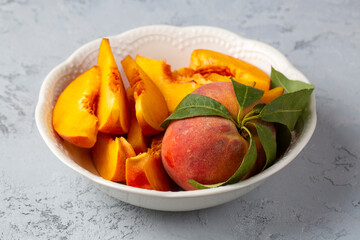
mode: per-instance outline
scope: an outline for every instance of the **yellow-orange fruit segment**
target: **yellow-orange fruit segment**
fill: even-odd
[[[148,76],[160,91],[164,97],[168,108],[169,112],[173,112],[176,107],[186,95],[190,94],[194,90],[201,85],[191,79],[192,73],[185,70],[180,72],[175,76],[173,77],[171,70],[171,66],[160,60],[152,59],[141,56],[137,56],[135,61]]]
[[[190,80],[189,79],[197,72],[194,69],[186,67],[183,67],[172,72],[171,77],[172,75],[173,80],[180,82],[185,81],[185,82]],[[147,61],[151,60],[144,57],[137,56],[138,59],[139,57],[141,61]],[[163,61],[156,60],[154,60],[160,62],[157,64],[164,64],[170,67],[172,66],[168,65]],[[138,61],[137,58],[136,60]]]
[[[127,141],[131,144],[133,148],[136,153],[137,154],[148,151],[147,150],[147,144],[146,139],[138,123],[136,118],[135,107],[135,102],[132,89],[130,86],[126,91],[128,99],[130,111],[130,124],[129,131],[127,137]]]
[[[162,163],[161,154],[161,150],[162,136],[158,136],[160,137],[155,137],[152,141],[151,147],[149,150],[149,157],[144,166],[144,171],[147,178],[152,187],[156,190],[161,191],[170,191],[175,189],[175,184],[170,178],[165,170],[165,169]]]
[[[191,68],[181,68],[172,72],[171,71],[171,66],[160,60],[152,59],[137,55],[135,62],[140,66],[162,93],[167,103],[169,112],[173,112],[176,107],[184,97],[199,87],[208,83],[215,82],[231,82],[229,77],[232,76],[234,80],[249,86],[254,86],[255,82],[251,80],[245,79],[240,80],[236,78],[229,73],[225,71],[223,67],[212,66],[207,69],[201,69],[197,71]]]
[[[96,143],[92,149],[92,155],[94,164],[101,177],[105,178],[104,179],[116,182],[125,182],[125,169],[126,159],[132,157],[136,155],[131,145],[122,137],[113,139],[112,137],[108,135],[103,133],[99,133],[98,138]]]
[[[126,161],[126,184],[129,186],[141,188],[146,189],[154,190],[147,178],[147,177],[144,171],[144,167],[150,156],[148,152],[146,152],[138,155],[134,157],[128,158]]]
[[[231,80],[229,76],[220,75],[219,73],[208,73],[210,74],[205,74],[204,77],[207,81],[214,82],[231,82]],[[246,79],[242,79],[241,81],[238,79],[234,77],[233,78],[234,80],[245,85],[253,87],[255,86],[255,82],[254,81],[250,81]]]
[[[283,94],[284,90],[284,88],[282,87],[278,87],[274,88],[268,91],[265,91],[263,97],[262,96],[262,101],[266,104],[270,103],[272,101]]]
[[[98,120],[95,114],[95,108],[96,100],[98,96],[100,87],[100,69],[95,66],[82,74],[69,84],[59,97],[53,110],[52,123],[55,131],[65,140],[79,147],[90,148],[95,144],[98,130]]]
[[[203,73],[210,72],[214,72],[213,68],[218,68],[215,72],[222,68],[221,71],[235,77],[238,81],[251,82],[255,82],[255,87],[265,91],[269,90],[270,86],[270,79],[268,75],[258,68],[253,65],[236,58],[217,52],[209,50],[201,49],[197,49],[192,52],[191,57],[190,67],[198,72]]]
[[[121,76],[112,53],[108,39],[102,39],[100,47],[97,65],[101,68],[101,85],[98,103],[97,106],[97,116],[99,120],[99,131],[110,134],[123,134],[128,132],[130,119],[126,94]]]
[[[159,90],[156,86],[147,75],[136,63],[130,56],[127,56],[121,63],[130,84],[134,92],[135,105],[136,117],[139,124],[144,134],[147,136],[153,135],[160,132],[164,130],[159,126],[167,117],[169,113],[166,102],[163,96]]]

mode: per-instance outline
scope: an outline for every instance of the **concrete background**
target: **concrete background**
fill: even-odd
[[[262,1],[103,1],[71,0],[53,1],[0,0],[0,239],[273,239],[359,239],[360,231],[360,138],[360,69],[359,65],[360,49],[360,1],[332,0],[315,1],[311,0],[299,1],[290,0]],[[40,86],[47,73],[83,44],[100,37],[118,34],[133,28],[151,24],[167,24],[179,26],[206,25],[224,28],[246,37],[267,43],[283,52],[298,69],[303,72],[316,87],[318,122],[317,128],[310,142],[296,160],[256,190],[232,202],[213,208],[197,211],[181,213],[158,212],[128,205],[112,198],[95,189],[91,183],[62,164],[48,149],[38,133],[34,120],[34,112]]]

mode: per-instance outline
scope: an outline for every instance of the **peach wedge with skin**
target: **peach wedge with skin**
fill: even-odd
[[[92,149],[92,155],[94,164],[101,177],[105,178],[104,179],[116,182],[125,182],[125,169],[126,159],[132,157],[136,155],[131,145],[122,137],[117,137],[114,139],[110,136],[103,133],[99,133],[98,138],[96,143]]]
[[[161,148],[162,136],[156,136],[152,141],[151,148],[147,152],[139,154],[135,157],[130,158],[126,160],[126,179],[127,185],[140,188],[147,189],[162,191],[170,191],[176,189],[176,185],[170,178],[166,172],[162,164],[161,155]]]
[[[150,156],[148,152],[146,152],[138,155],[134,157],[128,158],[126,161],[126,185],[145,189],[154,190],[154,189],[151,185],[145,173],[144,168],[144,167]]]
[[[266,91],[270,89],[270,79],[268,75],[258,68],[253,65],[236,58],[217,52],[209,50],[201,49],[197,49],[192,52],[191,57],[190,67],[198,72],[211,72],[215,67],[216,71],[214,72],[219,72],[220,70],[229,74],[234,77],[240,82],[244,81],[244,85],[249,85],[249,82],[255,82],[255,87],[262,90]]]
[[[282,87],[278,87],[274,88],[269,90],[270,91],[265,91],[263,97],[262,96],[262,101],[266,104],[268,104],[275,99],[283,94],[284,90],[284,88]]]
[[[95,114],[95,108],[96,100],[98,96],[100,87],[100,70],[96,65],[72,81],[61,94],[58,99],[53,111],[52,121],[54,129],[63,139],[79,147],[90,148],[95,144],[98,130],[98,120]]]
[[[126,94],[123,82],[110,47],[109,40],[103,38],[100,47],[97,65],[101,68],[101,85],[98,103],[97,106],[97,116],[99,120],[99,131],[104,133],[113,134],[123,134],[128,132],[129,124],[129,112]]]
[[[146,138],[143,133],[140,126],[139,125],[136,118],[135,107],[135,102],[132,89],[130,86],[126,91],[128,99],[130,111],[130,124],[129,131],[127,136],[127,140],[132,146],[137,154],[148,151],[147,150],[147,143]]]
[[[185,96],[189,94],[201,86],[213,82],[231,82],[230,78],[231,74],[225,71],[223,67],[212,66],[211,69],[207,68],[206,71],[201,71],[205,69],[196,70],[189,68],[181,68],[172,72],[171,71],[171,66],[167,64],[163,61],[144,57],[138,55],[135,61],[140,66],[162,93],[166,101],[170,113],[173,112],[177,106]],[[255,86],[255,82],[245,79],[239,80],[235,78],[234,79],[239,82],[251,86]]]
[[[175,184],[170,178],[165,169],[162,162],[161,156],[162,136],[157,136],[159,137],[155,137],[152,141],[151,147],[148,152],[150,157],[149,157],[144,166],[144,171],[147,178],[152,187],[156,190],[161,191],[169,191],[174,190],[176,189]]]
[[[202,86],[195,81],[192,81],[193,72],[180,71],[175,77],[171,71],[171,66],[160,60],[152,59],[141,56],[138,55],[135,61],[148,76],[161,92],[165,99],[169,112],[173,112],[176,107],[186,95],[190,94],[194,90],[200,86]],[[180,77],[184,75],[184,78]]]
[[[127,56],[121,63],[130,84],[134,92],[135,105],[136,117],[139,124],[144,134],[148,136],[156,134],[164,130],[159,126],[167,117],[169,113],[166,102],[163,96],[159,90],[156,86],[147,75],[136,63],[130,56]]]

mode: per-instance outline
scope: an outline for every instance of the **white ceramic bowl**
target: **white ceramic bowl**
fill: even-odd
[[[296,129],[296,136],[286,154],[272,166],[259,174],[239,183],[212,189],[192,191],[164,192],[135,188],[105,180],[98,175],[93,165],[88,151],[74,147],[60,139],[53,129],[52,124],[52,111],[58,97],[64,88],[81,73],[96,64],[101,38],[86,44],[76,51],[65,61],[53,69],[45,79],[42,85],[36,110],[36,122],[40,133],[50,150],[66,165],[92,181],[102,191],[120,200],[134,205],[151,209],[170,211],[185,211],[205,208],[218,205],[235,199],[255,188],[269,177],[283,168],[289,163],[294,160],[310,139],[314,131],[316,123],[315,98],[313,93],[309,106],[303,115]],[[201,26],[187,27],[159,26],[147,26],[125,32],[119,35],[108,37],[118,65],[121,69],[120,61],[129,54],[134,58],[137,54],[156,59],[165,59],[175,69],[189,65],[191,51],[200,48],[213,50],[228,54],[254,64],[269,75],[271,66],[284,73],[287,77],[309,83],[305,76],[295,69],[291,64],[280,52],[265,44],[257,41],[246,39],[228,31],[218,28]],[[120,69],[127,88],[128,84],[124,71]]]

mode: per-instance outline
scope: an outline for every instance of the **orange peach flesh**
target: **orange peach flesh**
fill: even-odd
[[[100,85],[100,71],[98,67],[95,66],[90,69],[71,82],[61,94],[58,99],[53,111],[52,121],[54,129],[62,138],[79,147],[90,148],[95,144],[98,130],[98,120],[94,113],[95,111],[95,103],[98,96]]]
[[[135,106],[135,102],[132,89],[130,86],[126,91],[128,99],[130,111],[130,126],[129,131],[127,137],[127,141],[132,145],[134,149],[137,154],[148,151],[147,150],[147,142],[145,137],[140,126],[139,125],[136,118]]]
[[[129,124],[129,112],[126,94],[121,76],[112,53],[108,39],[103,39],[101,43],[99,53],[97,65],[101,68],[101,83],[100,94],[97,106],[97,116],[99,120],[99,131],[102,132],[112,134],[123,134],[128,132]]]
[[[156,190],[161,191],[170,191],[174,189],[176,189],[173,182],[168,175],[163,166],[161,158],[161,153],[162,137],[157,137],[152,140],[152,143],[149,152],[150,157],[149,158],[146,162],[144,166],[144,171],[148,180],[153,188]]]
[[[96,143],[92,149],[92,155],[94,164],[97,170],[102,177],[107,180],[118,182],[125,182],[125,162],[127,158],[134,157],[135,153],[130,144],[122,137],[113,139],[112,137],[106,134],[98,133],[98,138]]]
[[[126,184],[129,186],[152,190],[154,189],[148,180],[144,170],[144,167],[150,156],[148,152],[146,152],[138,155],[134,157],[128,158],[126,161]]]
[[[121,62],[129,82],[134,92],[135,105],[136,117],[139,124],[145,136],[151,136],[164,130],[159,126],[166,118],[169,114],[166,102],[163,96],[159,90],[156,86],[146,74],[136,63],[130,56],[128,56]]]
[[[262,96],[262,101],[266,104],[268,104],[275,99],[283,94],[284,90],[284,88],[282,87],[278,87],[274,88],[269,90],[270,91],[265,91],[263,97]]]
[[[185,70],[183,73],[173,76],[170,65],[167,64],[163,61],[148,58],[140,56],[137,56],[135,61],[148,76],[160,91],[164,97],[165,101],[166,101],[169,112],[173,112],[176,107],[186,95],[190,94],[194,90],[201,85],[192,80],[188,74],[186,78],[180,79],[181,74],[185,74]]]
[[[191,68],[197,71],[205,71],[210,68],[210,69],[215,67],[224,69],[223,71],[230,73],[234,77],[241,82],[242,80],[247,83],[251,82],[255,82],[255,87],[266,91],[270,89],[270,79],[268,75],[258,68],[253,65],[236,58],[217,52],[209,50],[201,49],[197,49],[192,52],[191,57],[190,68]]]

